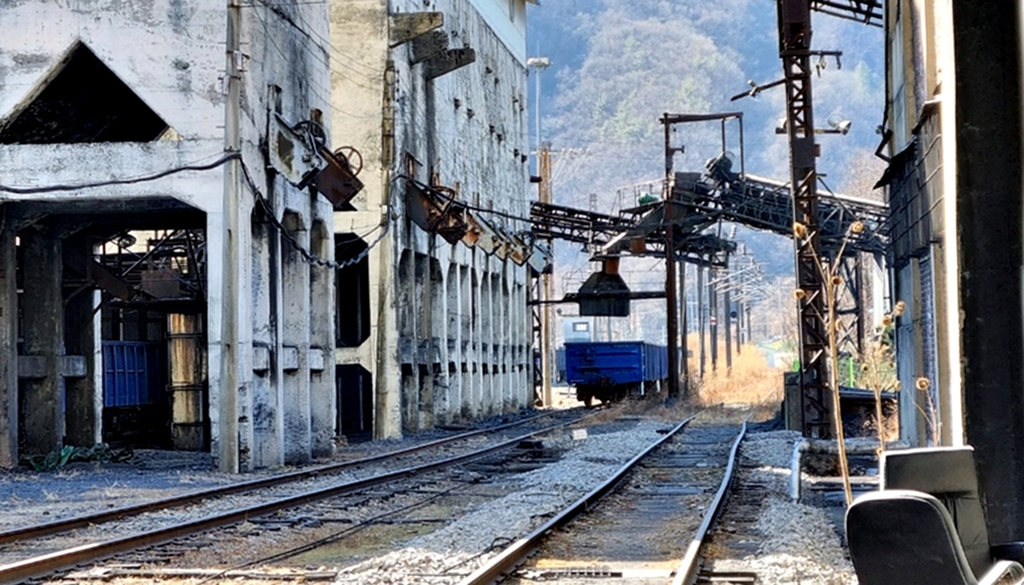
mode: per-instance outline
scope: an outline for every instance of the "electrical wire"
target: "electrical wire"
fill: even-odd
[[[16,194],[30,194],[73,191],[84,189],[112,186],[135,184],[157,180],[164,177],[183,172],[212,170],[232,160],[241,160],[241,153],[235,152],[224,155],[212,163],[201,165],[187,165],[164,170],[153,174],[129,178],[74,184],[63,184],[35,187],[17,187],[0,185],[0,192],[6,192]]]
[[[290,234],[288,230],[276,217],[273,209],[269,202],[256,184],[246,164],[241,160],[241,165],[246,183],[253,194],[265,217],[277,230],[282,237],[299,253],[300,258],[308,264],[321,266],[338,270],[344,269],[357,264],[367,257],[372,249],[383,240],[389,231],[390,223],[389,218],[385,218],[379,226],[383,228],[380,234],[363,250],[355,256],[340,262],[325,259],[309,251]],[[378,229],[374,227],[367,235]]]

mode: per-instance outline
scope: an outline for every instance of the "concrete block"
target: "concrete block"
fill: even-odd
[[[33,379],[44,378],[47,376],[45,360],[44,356],[38,356],[18,355],[18,377],[25,379]]]
[[[18,377],[24,379],[40,379],[47,378],[50,373],[47,369],[45,357],[36,355],[19,355],[18,360]],[[59,356],[59,375],[71,378],[81,378],[88,375],[87,364],[84,356],[76,355]]]
[[[324,370],[325,366],[324,350],[320,348],[311,348],[308,355],[308,366],[311,371],[319,372]]]
[[[255,346],[253,349],[253,364],[252,368],[255,373],[264,373],[270,370],[270,349],[267,347]]]
[[[298,352],[298,348],[293,346],[282,346],[281,363],[282,370],[287,371],[294,371],[298,369],[299,365]]]
[[[60,357],[60,375],[67,378],[81,378],[88,376],[88,369],[85,356],[75,355],[65,355]]]

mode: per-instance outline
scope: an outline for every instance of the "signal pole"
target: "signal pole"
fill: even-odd
[[[236,158],[226,162],[224,174],[223,225],[223,241],[222,293],[220,398],[218,402],[219,428],[218,466],[221,471],[235,473],[239,472],[237,398],[238,394],[239,326],[237,319],[238,296],[236,284],[239,278],[238,253],[238,203],[240,195],[241,161]],[[240,34],[241,8],[239,0],[229,0],[227,10],[226,74],[227,92],[225,107],[225,152],[240,154],[240,73],[238,67],[240,56]]]
[[[816,158],[818,154],[814,128],[811,75],[811,27],[810,0],[779,0],[777,5],[779,29],[779,50],[783,65],[786,96],[787,118],[786,130],[788,134],[795,222],[802,224],[806,230],[806,236],[794,238],[795,244],[797,287],[804,292],[799,301],[799,317],[802,431],[805,436],[813,438],[831,438],[831,411],[839,406],[831,404],[832,391],[827,370],[828,342],[825,316],[823,277],[818,268],[821,257],[821,244],[818,213]]]
[[[547,272],[541,274],[541,297],[544,302],[541,306],[541,323],[540,340],[543,404],[551,407],[554,403],[554,397],[552,385],[552,337],[553,307],[550,303],[554,297],[552,274]],[[539,184],[538,199],[541,203],[551,203],[551,158],[550,143],[540,143],[538,150],[538,170],[541,180]],[[548,239],[548,246],[552,241]]]

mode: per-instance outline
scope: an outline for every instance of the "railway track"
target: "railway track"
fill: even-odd
[[[428,443],[383,454],[215,488],[114,510],[0,532],[0,583],[15,583],[89,564],[114,555],[194,536],[218,528],[262,518],[275,513],[351,494],[356,494],[402,480],[411,480],[507,450],[539,434],[570,426],[594,414],[590,412],[582,416],[577,411],[548,413],[512,423],[456,435]],[[377,472],[385,463],[389,470]],[[141,530],[135,524],[146,524]]]
[[[701,564],[700,549],[709,527],[721,508],[732,480],[737,450],[747,423],[727,425],[703,423],[693,424],[690,418],[675,427],[608,477],[605,481],[461,581],[459,585],[480,585],[504,581],[516,583],[555,581],[562,583],[590,582],[594,579],[624,583],[689,585],[696,582]],[[729,575],[730,582],[750,582],[751,575]]]

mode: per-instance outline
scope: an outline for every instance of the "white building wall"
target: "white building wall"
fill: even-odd
[[[458,243],[454,246],[410,223],[405,208],[405,173],[422,183],[436,182],[457,191],[461,200],[481,209],[481,216],[504,225],[509,233],[529,230],[529,225],[486,213],[490,210],[520,217],[528,216],[525,108],[525,5],[523,0],[442,0],[426,8],[443,13],[450,48],[470,47],[476,51],[476,62],[430,80],[425,74],[426,64],[412,64],[410,43],[389,49],[389,4],[378,0],[334,0],[331,6],[332,43],[338,54],[333,72],[335,144],[353,144],[363,153],[365,191],[352,202],[360,211],[337,214],[338,231],[366,233],[391,211],[390,234],[369,253],[371,272],[377,283],[370,294],[372,334],[359,348],[338,348],[336,363],[362,363],[375,377],[375,434],[381,437],[529,405],[533,390],[524,383],[529,365],[525,313],[525,268]],[[425,9],[418,1],[391,1],[391,14],[418,12]]]
[[[83,42],[174,130],[171,139],[148,143],[108,143],[0,146],[0,184],[23,187],[59,184],[77,184],[148,175],[179,167],[212,163],[224,156],[226,4],[199,0],[94,1],[71,8],[60,2],[29,0],[0,6],[0,118],[26,100],[77,39]],[[268,324],[269,315],[306,315],[291,341],[301,367],[291,374],[304,380],[304,400],[308,401],[311,367],[325,360],[309,359],[311,350],[329,357],[331,349],[320,340],[311,345],[308,305],[274,295],[278,303],[270,303],[272,280],[253,269],[281,272],[280,242],[271,247],[268,239],[280,237],[273,227],[260,233],[264,241],[251,241],[250,218],[256,205],[254,194],[244,186],[239,194],[238,261],[240,266],[239,297],[228,304],[222,293],[224,168],[220,166],[208,170],[180,172],[156,180],[123,185],[22,195],[0,192],[0,204],[74,203],[87,206],[104,202],[104,209],[145,209],[148,201],[158,198],[178,200],[206,213],[209,391],[212,450],[217,453],[222,428],[235,429],[219,419],[222,306],[234,306],[240,325],[238,429],[242,470],[283,463],[285,451],[296,461],[329,453],[333,443],[333,419],[317,421],[311,438],[296,452],[294,442],[281,443],[279,406],[285,397],[280,392],[280,332]],[[265,171],[270,86],[280,86],[280,113],[291,123],[309,119],[311,109],[329,110],[329,89],[326,5],[316,3],[283,1],[273,10],[261,4],[242,7],[241,34],[242,101],[240,108],[243,159],[260,191],[269,198],[278,222],[288,210],[301,219],[300,231],[307,233],[315,220],[333,230],[332,207],[321,197],[314,198]],[[274,368],[255,374],[268,379],[255,383],[253,368],[268,362],[258,349],[254,360],[253,341],[266,349]],[[322,386],[333,387],[333,367],[314,375]],[[274,399],[256,409],[252,392],[257,388],[259,400],[271,393]],[[309,280],[309,264],[289,267]],[[333,303],[329,314],[317,317],[333,321]],[[253,425],[254,415],[270,417]],[[324,251],[333,258],[333,245]]]

